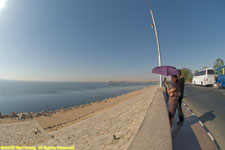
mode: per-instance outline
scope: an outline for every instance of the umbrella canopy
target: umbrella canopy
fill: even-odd
[[[179,75],[180,73],[179,72],[175,67],[171,66],[158,66],[160,67],[155,67],[152,71],[152,73],[160,74],[166,76],[175,75]]]

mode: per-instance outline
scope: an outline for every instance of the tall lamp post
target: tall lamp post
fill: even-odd
[[[154,29],[157,43],[158,52],[158,56],[159,66],[162,66],[161,54],[160,49],[159,39],[156,25],[154,15],[152,10],[150,6],[150,12],[152,17],[153,23],[152,25],[151,23],[151,27]],[[160,87],[162,87],[162,75],[160,75]]]

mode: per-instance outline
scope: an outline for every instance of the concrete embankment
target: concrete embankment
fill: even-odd
[[[167,110],[165,101],[163,91],[162,89],[158,89],[155,94],[152,101],[151,105],[149,107],[144,120],[129,149],[131,150],[135,150],[139,149],[144,150],[151,150],[155,149],[160,150],[172,150],[172,145],[171,132],[169,124],[168,112]]]
[[[107,109],[98,112],[85,119],[54,131],[46,132],[46,130],[41,130],[37,132],[37,128],[33,131],[32,125],[30,130],[25,121],[24,123],[24,127],[26,126],[26,130],[32,132],[26,132],[36,136],[26,135],[27,137],[31,137],[30,139],[24,138],[22,131],[17,132],[18,123],[4,124],[0,124],[0,132],[4,132],[5,134],[1,136],[1,145],[13,145],[22,144],[16,139],[23,140],[23,146],[27,144],[37,146],[74,146],[78,149],[115,149],[119,150],[132,149],[141,149],[148,147],[147,149],[165,149],[169,150],[172,149],[171,138],[167,111],[163,95],[163,91],[156,86],[152,86],[143,89],[131,96],[128,96],[127,99]],[[39,142],[41,135],[45,137],[42,142],[36,143],[35,137],[39,138]],[[11,131],[9,132],[5,132],[6,128]],[[138,145],[141,139],[142,144]],[[18,125],[22,126],[21,121]],[[31,125],[32,121],[28,121]],[[141,146],[145,145],[145,147]]]

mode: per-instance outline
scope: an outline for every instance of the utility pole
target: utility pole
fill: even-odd
[[[154,29],[157,43],[158,52],[158,56],[159,66],[162,66],[161,54],[160,49],[159,38],[158,34],[155,20],[153,12],[150,6],[150,12],[152,17],[153,23],[152,25],[151,23],[151,27]],[[162,75],[160,75],[160,87],[162,87]],[[149,2],[150,4],[150,1]]]

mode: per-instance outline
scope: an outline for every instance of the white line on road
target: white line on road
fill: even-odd
[[[203,126],[205,125],[200,121],[199,122],[201,126]]]
[[[190,108],[188,106],[187,109],[188,110],[190,111]]]
[[[193,116],[196,114],[192,113]]]
[[[211,133],[208,132],[208,134],[212,141],[214,141],[214,139],[211,134]]]

